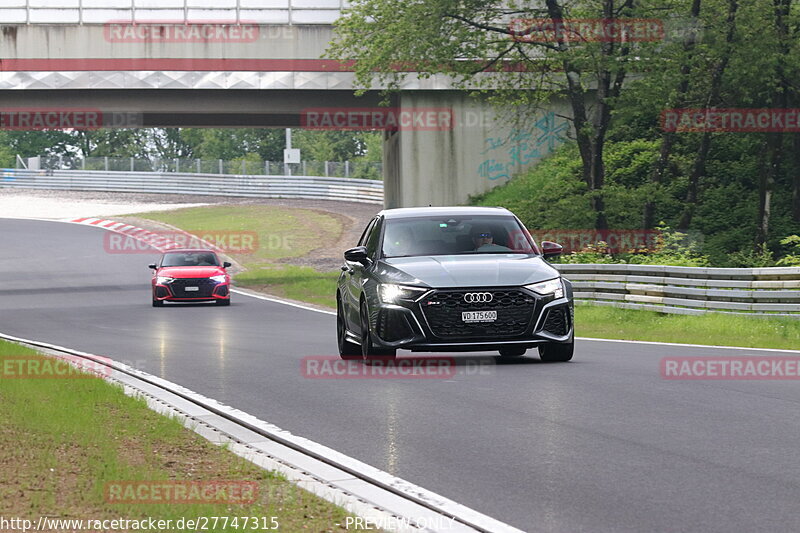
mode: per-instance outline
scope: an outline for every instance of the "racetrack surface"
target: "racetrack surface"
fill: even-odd
[[[304,356],[335,355],[335,320],[333,316],[236,294],[229,309],[206,305],[150,307],[148,265],[157,255],[105,253],[102,229],[47,221],[1,219],[0,332],[108,356],[167,379],[408,480],[527,531],[799,531],[800,469],[796,448],[800,438],[798,381],[664,381],[659,375],[659,360],[666,356],[758,354],[762,352],[604,342],[578,341],[573,363],[544,365],[534,357],[496,365],[493,358],[454,354],[460,372],[449,379],[308,379],[300,370]]]

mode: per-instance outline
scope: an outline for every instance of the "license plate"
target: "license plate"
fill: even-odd
[[[187,292],[195,291],[199,291],[199,287],[185,287],[184,291],[185,290]]]
[[[481,322],[494,322],[497,318],[497,311],[466,311],[462,313],[462,321],[466,323]]]

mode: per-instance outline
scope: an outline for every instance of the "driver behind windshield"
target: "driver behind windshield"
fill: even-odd
[[[410,228],[402,226],[396,227],[390,226],[387,230],[384,246],[385,254],[390,257],[394,257],[412,255],[414,248],[414,241],[413,234]]]
[[[472,229],[471,234],[474,246],[474,251],[481,252],[504,251],[509,251],[509,248],[494,243],[494,237],[490,228],[486,226],[476,226]]]

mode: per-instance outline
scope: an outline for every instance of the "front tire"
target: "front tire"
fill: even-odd
[[[369,322],[368,310],[365,302],[362,302],[360,310],[361,334],[361,353],[362,357],[365,361],[378,360],[394,360],[396,356],[396,349],[378,349],[373,346]]]
[[[346,327],[342,305],[340,299],[337,297],[337,341],[339,354],[342,360],[353,360],[362,358],[361,351],[361,347],[348,341],[346,337]]]
[[[572,360],[574,349],[574,337],[571,337],[569,343],[548,343],[539,345],[538,349],[541,361],[546,362],[566,362]]]

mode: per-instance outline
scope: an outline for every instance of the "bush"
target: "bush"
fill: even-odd
[[[781,244],[790,246],[790,252],[776,263],[779,266],[800,266],[800,236],[796,235],[792,235],[785,238],[780,241]]]
[[[606,242],[599,242],[579,251],[564,255],[559,262],[566,263],[620,263],[658,265],[703,267],[710,265],[708,258],[698,253],[698,243],[690,238],[687,234],[673,230],[662,223],[658,228],[660,232],[655,250],[642,253],[609,254]]]

